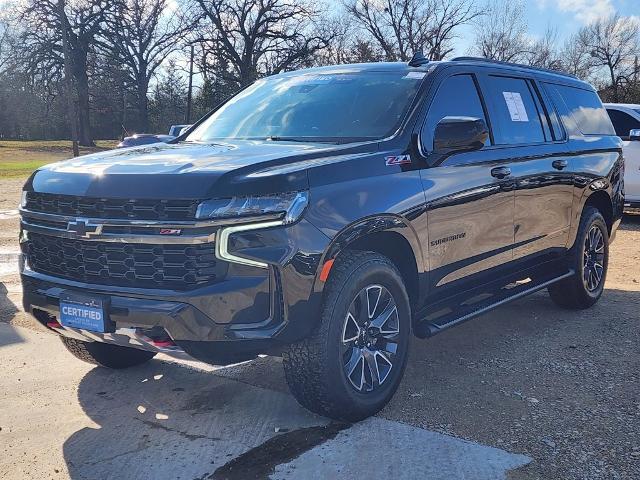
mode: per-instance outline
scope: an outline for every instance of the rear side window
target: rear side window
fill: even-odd
[[[492,98],[494,110],[492,120],[499,126],[494,133],[496,145],[510,145],[540,143],[545,141],[538,103],[534,98],[529,82],[524,79],[508,77],[489,76],[487,87],[487,96]]]
[[[582,134],[587,135],[615,135],[615,131],[607,113],[602,104],[600,99],[595,91],[553,84],[546,84],[548,90],[554,102],[559,109],[562,110],[563,123],[567,124],[566,113],[560,105],[564,104],[564,106]]]
[[[636,129],[640,129],[640,121],[628,114],[619,110],[613,109],[606,109],[613,124],[616,134],[617,135],[623,138],[628,138],[631,130]]]
[[[474,81],[471,75],[464,74],[450,77],[444,80],[438,89],[428,112],[426,122],[426,128],[422,128],[421,139],[422,145],[432,148],[433,144],[433,135],[436,125],[444,118],[448,116],[456,116],[478,118],[486,121],[485,113]]]

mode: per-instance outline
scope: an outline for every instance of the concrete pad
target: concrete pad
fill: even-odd
[[[441,480],[496,480],[505,478],[507,471],[524,465],[532,461],[529,457],[507,453],[501,450],[380,418],[370,418],[341,432],[333,439],[303,454],[289,463],[279,465],[270,479],[283,480],[297,478],[313,478],[317,472],[322,472],[321,478],[355,478],[407,480],[418,479]]]
[[[0,386],[0,478],[8,480],[28,478],[117,479],[127,478],[148,479],[245,478],[242,468],[227,478],[229,463],[239,458],[257,458],[275,443],[288,448],[284,438],[298,438],[329,423],[327,419],[312,414],[301,408],[289,394],[262,388],[221,376],[223,371],[194,362],[154,360],[140,367],[118,371],[95,368],[72,357],[54,335],[0,323],[0,363],[3,367]],[[474,479],[501,478],[506,470],[527,463],[527,458],[459,440],[406,425],[376,418],[344,429],[310,444],[308,451],[280,452],[280,459],[262,470],[276,479],[335,478],[364,473],[370,478],[462,478],[474,472]],[[381,463],[381,446],[391,461]],[[238,364],[232,369],[250,368],[250,364]],[[18,335],[21,342],[11,341]]]
[[[262,443],[276,434],[276,429],[292,429],[325,424],[327,420],[309,413],[297,405],[292,397],[172,364],[154,360],[143,366],[121,371],[94,368],[72,357],[53,335],[20,329],[25,342],[0,349],[0,361],[4,372],[0,380],[0,444],[4,453],[0,457],[0,479],[47,478],[57,470],[70,478],[133,479],[193,478],[205,476],[232,458]],[[12,334],[8,325],[0,324],[0,339]]]

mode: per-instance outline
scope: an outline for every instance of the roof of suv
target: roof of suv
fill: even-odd
[[[432,70],[435,66],[442,65],[446,65],[485,66],[497,67],[506,70],[511,70],[515,72],[528,72],[562,81],[580,85],[582,88],[587,87],[590,89],[594,88],[588,83],[572,75],[558,71],[541,68],[474,57],[459,57],[451,60],[439,61],[429,61],[414,67],[405,62],[378,62],[351,64],[335,65],[318,67],[283,73],[279,75],[286,76],[299,74],[300,72],[325,74],[336,73],[384,71],[392,72],[413,71],[422,71],[427,72]]]

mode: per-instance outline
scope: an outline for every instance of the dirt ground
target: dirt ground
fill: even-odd
[[[639,479],[640,474],[640,217],[628,215],[625,219],[612,248],[605,293],[599,303],[590,310],[578,312],[565,311],[556,307],[544,292],[513,303],[426,341],[414,339],[409,363],[401,386],[392,401],[379,416],[391,420],[529,456],[533,462],[509,473],[511,480],[559,479]],[[278,359],[265,358],[218,374],[249,385],[287,393]],[[11,325],[34,326],[17,307],[21,302],[17,275],[10,273],[1,278],[6,295],[0,297],[0,320]],[[15,208],[19,197],[20,181],[0,181],[0,209]],[[16,248],[17,220],[0,220],[0,250]],[[429,462],[430,458],[415,458],[415,462]]]

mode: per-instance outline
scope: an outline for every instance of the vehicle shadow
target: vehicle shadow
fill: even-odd
[[[637,422],[626,421],[637,397],[636,380],[640,362],[637,352],[640,291],[607,290],[600,303],[588,311],[572,312],[556,308],[545,293],[535,294],[426,341],[414,339],[405,377],[394,399],[379,416],[534,457],[536,461],[530,466],[532,478],[571,478],[557,465],[572,464],[576,446],[589,452],[601,439],[603,429],[615,431],[620,442],[633,445],[638,433]],[[230,461],[259,446],[270,445],[269,440],[286,432],[302,432],[308,438],[308,428],[328,425],[328,420],[304,411],[286,391],[279,359],[263,358],[207,373],[178,364],[154,360],[143,366],[116,372],[97,368],[88,372],[79,385],[78,400],[84,411],[99,427],[81,429],[67,439],[62,450],[71,478],[137,478],[142,479],[185,478],[247,478],[238,472],[228,477],[215,476],[217,468],[241,467]],[[301,452],[289,447],[258,457],[260,462],[283,464]],[[633,457],[618,458],[613,450],[588,460],[615,466]],[[545,470],[550,458],[555,462],[551,473]]]
[[[78,400],[85,413],[97,424],[99,428],[82,428],[65,441],[63,451],[71,479],[104,478],[160,479],[179,478],[185,479],[207,478],[219,467],[243,453],[262,444],[279,433],[328,424],[327,419],[311,414],[298,405],[290,395],[257,387],[177,364],[153,360],[144,365],[127,370],[111,371],[100,368],[91,369],[81,380],[78,390]],[[281,367],[272,362],[271,369]]]

